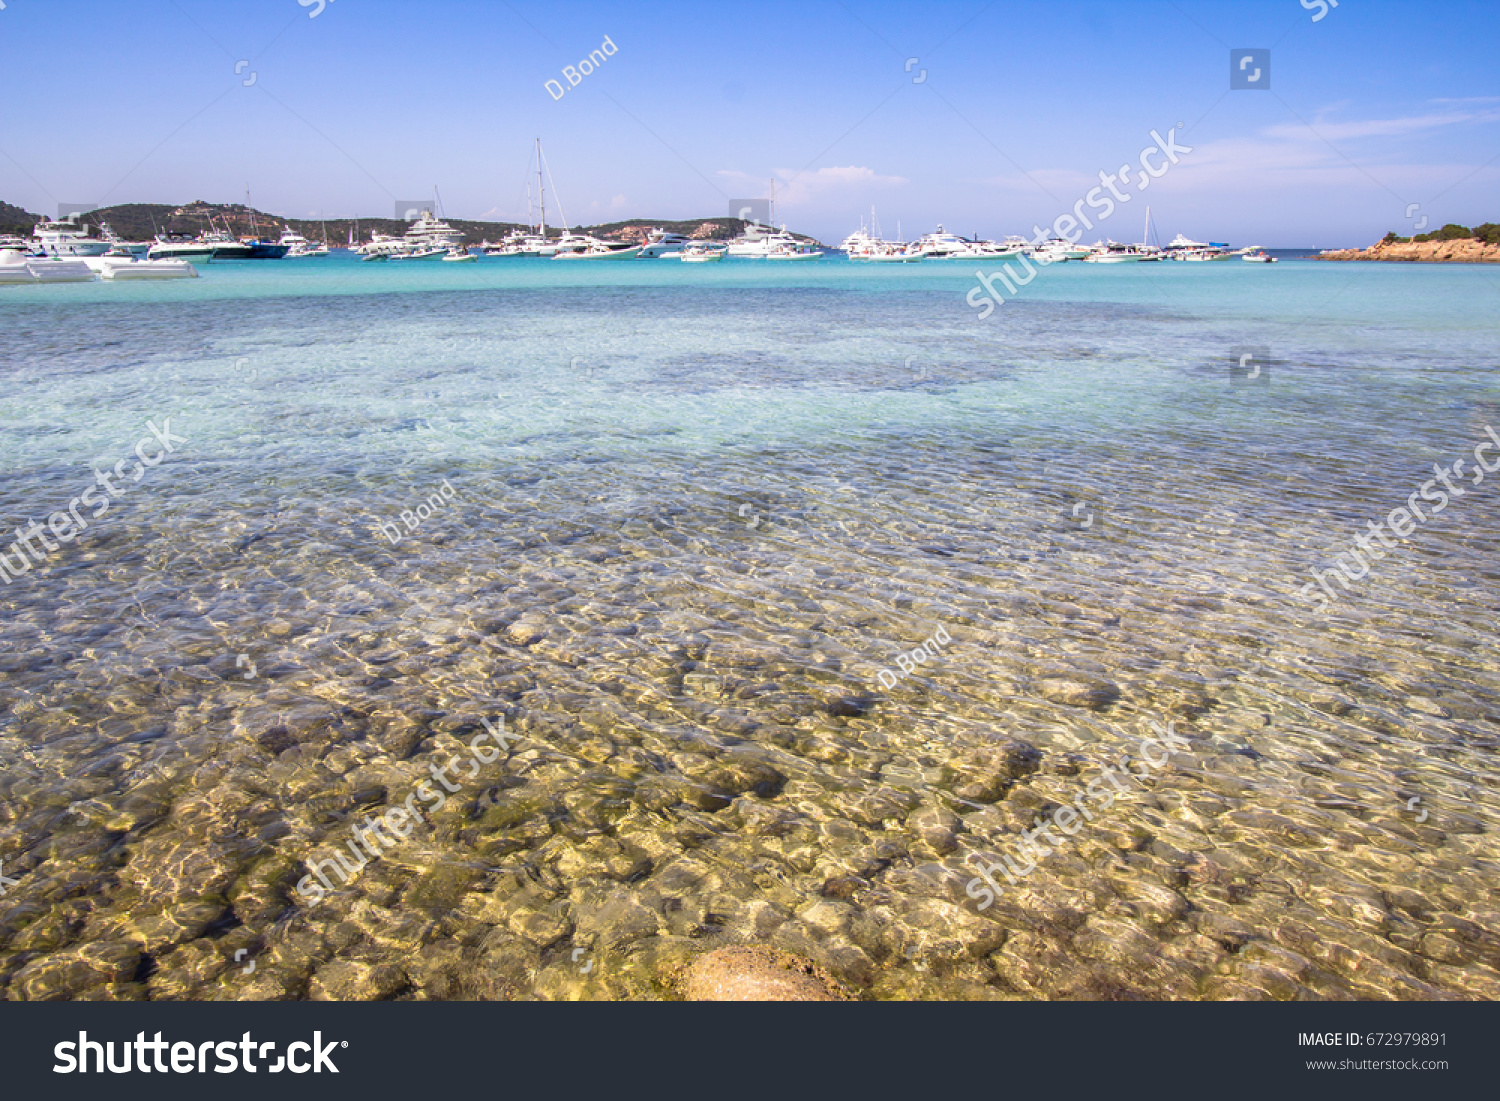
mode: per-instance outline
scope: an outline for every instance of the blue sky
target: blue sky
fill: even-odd
[[[6,0],[0,21],[0,199],[48,214],[60,203],[240,201],[248,184],[255,207],[292,216],[390,216],[396,200],[427,198],[436,184],[449,216],[525,220],[531,143],[540,137],[569,222],[723,215],[730,199],[763,195],[777,177],[777,220],[836,243],[874,207],[887,234],[911,237],[936,226],[997,238],[1053,219],[1171,126],[1191,152],[1084,239],[1140,240],[1147,201],[1159,234],[1274,246],[1365,245],[1390,229],[1500,220],[1500,3],[1343,0],[1315,22],[1316,0],[1189,0],[890,2],[525,3],[513,0],[272,0]],[[1270,89],[1229,91],[1230,51],[1271,48]],[[575,88],[561,74],[608,38],[617,51]],[[560,100],[546,92],[549,78],[568,88]]]

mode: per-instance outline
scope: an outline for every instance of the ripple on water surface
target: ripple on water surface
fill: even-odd
[[[1013,302],[993,327],[976,326],[937,294],[754,290],[730,302],[695,292],[615,288],[605,301],[480,293],[108,306],[109,348],[80,326],[28,354],[25,312],[1,342],[9,372],[0,425],[11,461],[0,507],[16,524],[63,506],[93,479],[85,465],[128,455],[146,419],[172,410],[187,442],[74,542],[0,592],[0,875],[0,981],[11,998],[539,998],[675,996],[670,977],[688,958],[722,944],[765,943],[813,958],[848,987],[874,997],[1500,997],[1500,902],[1496,896],[1496,479],[1452,500],[1321,616],[1297,591],[1320,566],[1500,421],[1481,334],[1434,336],[1394,315],[1383,335],[1276,319],[1271,383],[1235,386],[1222,351],[1248,334],[1185,306]],[[1167,722],[1186,748],[1121,791],[984,909],[965,886],[1126,755]],[[368,817],[406,805],[422,813],[371,835]],[[297,884],[320,863],[331,889],[298,895]]]

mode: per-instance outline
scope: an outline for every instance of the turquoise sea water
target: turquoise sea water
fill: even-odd
[[[676,966],[707,946],[766,941],[813,958],[869,997],[1494,997],[1500,994],[1500,903],[1495,851],[1499,474],[1472,484],[1473,451],[1500,422],[1500,273],[1482,267],[1301,262],[1052,266],[984,322],[964,300],[982,266],[483,260],[474,264],[366,264],[340,257],[208,265],[193,282],[5,288],[0,295],[0,519],[6,532],[63,510],[120,460],[124,494],[0,593],[0,875],[0,982],[9,997],[661,997]],[[1191,744],[981,908],[973,863],[997,861],[1160,722]],[[414,829],[315,893],[296,885],[351,838],[504,715],[511,752],[480,764]],[[1298,590],[1457,458],[1469,490],[1426,517],[1323,610]],[[168,417],[179,444],[157,467],[136,467],[135,444]],[[940,628],[953,639],[893,686],[879,675]],[[242,947],[262,961],[250,977],[231,961]]]

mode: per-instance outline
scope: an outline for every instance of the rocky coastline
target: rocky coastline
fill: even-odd
[[[1366,249],[1329,250],[1318,255],[1315,259],[1328,260],[1484,263],[1500,263],[1500,244],[1484,242],[1474,237],[1453,240],[1405,241],[1383,240]]]

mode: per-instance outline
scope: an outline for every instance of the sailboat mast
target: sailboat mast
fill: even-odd
[[[1149,204],[1146,209],[1146,214],[1145,227],[1143,231],[1143,235],[1142,246],[1149,244],[1150,209]]]
[[[536,141],[536,148],[538,167],[540,218],[539,233],[545,239],[546,234],[545,215],[545,193],[543,179],[540,143],[539,137]]]
[[[770,181],[770,193],[769,216],[771,228],[775,227],[774,206],[774,175]]]

